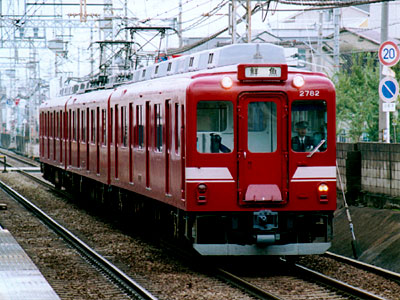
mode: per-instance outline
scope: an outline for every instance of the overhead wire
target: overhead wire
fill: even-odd
[[[199,25],[207,20],[212,16],[213,16],[219,12],[228,2],[229,1],[223,0],[209,12],[205,14],[202,15],[202,19],[194,23],[186,28],[182,29],[182,31],[188,31],[195,28]],[[224,15],[223,17],[225,17]]]

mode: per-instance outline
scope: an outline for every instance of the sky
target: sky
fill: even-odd
[[[173,20],[178,18],[179,12],[179,2],[182,2],[182,25],[184,37],[203,37],[211,35],[219,30],[228,26],[228,5],[231,0],[113,0],[113,17],[123,17],[127,14],[129,18],[137,20],[143,26],[172,26]],[[104,39],[104,32],[98,29],[100,23],[96,22],[91,41],[89,29],[72,29],[66,28],[55,30],[51,28],[45,29],[40,29],[39,33],[49,40],[62,37],[67,43],[67,56],[58,59],[57,69],[67,76],[81,77],[90,73],[91,67],[89,63],[92,53],[95,58],[99,57],[99,46],[95,46],[93,52],[90,51],[90,41],[94,42]],[[45,18],[54,14],[62,13],[64,19],[70,19],[78,21],[80,9],[79,5],[72,6],[36,5],[24,5],[27,3],[52,4],[55,0],[0,0],[2,15],[19,15],[21,20],[26,20],[31,16]],[[264,29],[274,22],[278,21],[295,12],[273,12],[274,8],[283,9],[296,9],[296,6],[281,5],[274,2],[270,6],[271,10],[266,16],[260,13],[252,17],[252,29]],[[48,49],[37,49],[37,57],[40,68],[38,75],[46,80],[54,79],[55,67],[55,53]],[[0,63],[7,61],[7,57],[18,57],[21,62],[27,61],[29,54],[29,49],[0,49]],[[102,3],[108,0],[87,0],[87,5],[88,20],[95,20],[104,15],[103,7],[89,4]],[[178,47],[178,39],[175,33],[165,38],[161,48]],[[14,28],[6,28],[1,32],[2,39],[20,35],[19,28],[15,26]],[[29,70],[19,68],[16,73],[21,85],[24,86],[24,79],[29,77]],[[154,32],[141,32],[135,37],[143,45],[145,39],[149,39],[154,36]],[[159,40],[156,38],[146,46],[146,50],[153,51],[159,47]],[[80,4],[78,0],[65,0],[64,3],[73,3]],[[26,29],[26,36],[32,35],[32,29]],[[123,9],[126,2],[129,9]],[[114,31],[118,31],[120,27],[116,26]],[[240,15],[245,10],[239,10]],[[228,32],[223,35],[228,36]],[[95,63],[95,68],[99,65]]]

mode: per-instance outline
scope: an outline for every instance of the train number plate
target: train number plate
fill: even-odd
[[[320,91],[318,90],[303,90],[299,91],[299,96],[302,97],[319,97],[320,95]]]

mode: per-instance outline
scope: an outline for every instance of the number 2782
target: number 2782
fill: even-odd
[[[299,96],[302,97],[318,97],[320,95],[320,91],[318,90],[301,90],[303,91],[299,91]]]

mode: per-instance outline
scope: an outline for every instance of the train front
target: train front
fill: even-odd
[[[246,51],[249,56],[249,63],[242,63],[231,66],[212,69],[193,77],[193,81],[188,90],[187,101],[187,113],[186,170],[186,210],[190,213],[191,223],[190,234],[195,250],[204,255],[303,255],[324,253],[331,245],[333,212],[336,208],[336,186],[335,101],[335,91],[332,83],[324,74],[289,70],[284,61],[283,49],[274,45],[249,46]],[[221,50],[220,59],[225,54]]]

